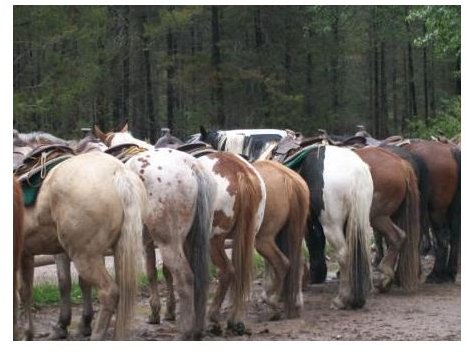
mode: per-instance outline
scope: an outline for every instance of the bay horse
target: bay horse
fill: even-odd
[[[137,289],[138,261],[142,250],[142,221],[145,215],[147,201],[143,184],[135,174],[127,169],[122,163],[112,157],[100,152],[91,152],[86,154],[73,156],[60,163],[49,172],[43,181],[40,191],[34,204],[25,208],[24,231],[24,245],[22,261],[23,289],[22,297],[28,322],[27,339],[33,339],[33,327],[31,310],[34,267],[34,255],[43,254],[55,254],[66,252],[75,265],[80,277],[92,286],[96,287],[101,306],[90,340],[100,340],[104,339],[113,313],[116,309],[116,319],[114,335],[116,339],[126,338],[132,316]],[[115,280],[110,276],[102,259],[109,248],[115,253]]]
[[[24,211],[21,188],[17,178],[13,175],[13,248],[13,318],[14,340],[18,339],[19,335],[17,329],[18,305],[18,279],[20,268],[23,245],[23,233]]]
[[[266,202],[266,188],[262,177],[254,167],[238,154],[217,151],[198,158],[199,163],[214,175],[216,196],[214,204],[214,214],[212,230],[210,237],[210,253],[212,262],[219,270],[218,276],[219,282],[209,311],[210,329],[213,333],[220,333],[222,330],[220,326],[220,309],[228,290],[232,287],[231,297],[233,306],[227,322],[227,328],[238,335],[244,334],[246,329],[243,321],[246,301],[249,296],[253,272],[254,239],[262,224]],[[232,259],[230,260],[225,251],[225,239],[231,239],[233,243],[232,250]],[[172,301],[173,297],[169,296],[168,308],[172,313],[175,307]],[[165,272],[168,288],[171,289],[171,277]],[[174,314],[169,314],[169,318],[174,318]]]
[[[420,261],[419,254],[420,227],[419,214],[419,195],[416,176],[409,162],[384,149],[376,147],[367,147],[354,150],[356,154],[369,166],[374,186],[374,192],[371,206],[370,219],[373,229],[384,235],[387,245],[387,253],[377,268],[381,273],[381,277],[375,279],[375,284],[380,291],[387,291],[395,277],[395,268],[398,263],[397,271],[401,286],[409,291],[413,290],[417,287],[419,280]]]
[[[193,157],[188,154],[176,150],[165,148],[155,149],[149,144],[132,136],[126,123],[119,131],[103,133],[96,125],[94,129],[95,135],[109,147],[115,147],[122,144],[134,144],[139,148],[125,163],[128,169],[135,172],[144,183],[149,204],[148,214],[144,221],[147,232],[145,243],[146,256],[154,252],[153,243],[158,245],[165,265],[173,276],[175,287],[179,297],[181,317],[178,323],[181,334],[178,339],[199,339],[204,329],[208,286],[208,238],[211,232],[215,194],[215,181],[211,173]],[[150,302],[154,321],[158,320],[156,314],[161,307],[156,284],[152,283]],[[155,270],[151,266],[153,279]],[[150,265],[146,264],[146,270]]]
[[[436,242],[435,253],[435,261],[433,269],[426,279],[427,282],[436,282],[455,281],[458,270],[458,266],[460,255],[461,221],[461,151],[455,144],[413,139],[402,147],[424,161],[427,167],[428,173],[429,194],[428,201],[429,219]]]
[[[265,182],[267,196],[263,222],[261,228],[256,236],[255,245],[256,249],[272,267],[274,272],[274,277],[271,283],[267,284],[263,297],[275,312],[272,317],[274,319],[279,317],[279,301],[283,293],[285,308],[285,314],[287,318],[300,317],[303,304],[302,293],[302,277],[303,263],[302,246],[309,214],[310,193],[307,184],[299,174],[277,162],[265,160],[257,160],[253,164]]]

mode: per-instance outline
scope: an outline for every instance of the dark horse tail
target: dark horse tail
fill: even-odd
[[[205,327],[205,322],[207,302],[209,278],[208,270],[209,258],[209,240],[212,224],[212,208],[214,200],[214,192],[215,188],[211,177],[202,169],[198,169],[196,175],[198,186],[198,192],[195,216],[190,230],[187,237],[185,250],[193,275],[195,323],[193,328],[195,328],[194,339],[199,339]]]
[[[295,318],[300,315],[298,305],[302,279],[302,243],[306,230],[306,226],[309,213],[310,195],[306,182],[296,173],[281,165],[283,172],[287,175],[285,182],[290,200],[290,213],[287,223],[280,231],[276,239],[276,243],[279,248],[289,260],[289,268],[284,280],[283,289],[283,296],[285,308],[285,314],[287,318]]]
[[[396,218],[397,225],[406,232],[406,239],[400,251],[400,256],[397,270],[401,286],[408,291],[412,291],[416,289],[419,283],[419,278],[420,260],[419,253],[420,231],[419,198],[419,194],[417,182],[415,174],[410,164],[406,161],[402,160],[406,174],[406,193],[405,198],[397,213]]]
[[[447,270],[452,281],[455,281],[458,270],[458,263],[461,246],[461,153],[460,149],[455,147],[451,149],[451,151],[457,165],[457,188],[453,199],[448,211],[448,219],[451,236],[450,245],[450,253]]]
[[[402,158],[410,163],[416,175],[419,193],[420,207],[420,211],[421,235],[422,239],[421,244],[421,253],[426,254],[431,247],[429,227],[429,213],[428,209],[429,191],[429,180],[428,169],[424,160],[420,157],[403,148],[395,146],[385,146],[382,148],[386,149]]]

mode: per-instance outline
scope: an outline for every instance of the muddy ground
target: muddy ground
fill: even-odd
[[[235,336],[225,332],[219,336],[208,335],[203,340],[354,340],[358,341],[379,340],[461,340],[460,301],[461,282],[459,275],[455,283],[437,284],[422,284],[416,294],[407,294],[404,290],[394,286],[389,293],[371,295],[363,309],[338,311],[330,309],[331,299],[337,294],[338,282],[332,274],[325,284],[307,286],[304,292],[304,307],[302,317],[298,319],[288,320],[269,321],[271,313],[267,306],[259,300],[262,287],[262,278],[258,278],[254,283],[253,299],[249,304],[246,324],[251,334],[240,336]],[[138,299],[137,313],[132,340],[172,340],[176,334],[175,323],[164,321],[159,325],[151,325],[146,322],[149,312],[147,291],[143,291]],[[52,326],[58,317],[58,307],[45,306],[35,310],[36,340],[46,340]],[[74,317],[70,330],[69,340],[87,340],[78,334],[77,328],[80,314],[80,307],[77,303],[73,308]],[[423,261],[425,272],[432,266],[432,258]],[[224,320],[227,315],[228,305],[224,305],[223,312]]]

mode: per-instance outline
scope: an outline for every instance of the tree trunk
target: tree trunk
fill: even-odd
[[[423,45],[423,73],[424,95],[424,118],[425,124],[428,128],[429,124],[429,120],[428,103],[428,80],[427,59],[427,45]],[[426,26],[424,22],[423,29],[423,33],[425,37],[426,34]]]
[[[216,119],[216,123],[219,128],[226,128],[226,118],[224,112],[224,107],[223,84],[221,69],[221,56],[219,44],[220,39],[219,16],[218,6],[212,6],[211,11],[212,47],[211,57],[212,65],[214,69],[214,73],[213,88],[212,95],[213,107],[215,107]]]
[[[380,127],[380,137],[384,137],[388,135],[387,123],[388,119],[387,94],[387,81],[386,77],[385,56],[385,43],[383,40],[381,43],[381,83],[381,113],[380,120],[381,118]]]
[[[434,49],[432,45],[430,49],[431,50],[430,61],[430,79],[429,83],[430,89],[430,110],[433,118],[434,117],[436,116],[436,109],[435,88],[435,76],[434,55]]]
[[[167,57],[168,61],[167,68],[167,85],[166,89],[167,103],[167,127],[173,132],[175,128],[175,119],[174,115],[175,111],[175,104],[176,102],[174,80],[175,78],[175,61],[176,49],[175,40],[173,35],[171,26],[169,26],[167,33],[166,39],[167,43]],[[170,11],[173,11],[173,6],[170,6]]]
[[[380,93],[379,78],[379,62],[378,45],[376,42],[373,49],[374,51],[373,55],[374,63],[373,65],[374,69],[374,113],[373,120],[374,134],[378,139],[380,136],[380,96],[379,91]]]
[[[408,64],[409,86],[410,110],[409,112],[411,117],[417,117],[417,107],[415,87],[414,73],[413,54],[411,42],[411,30],[408,21],[406,21],[406,27],[408,35],[408,40],[407,44],[408,52]],[[406,16],[408,13],[408,8],[405,8]]]

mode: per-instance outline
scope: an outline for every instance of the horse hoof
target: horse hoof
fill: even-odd
[[[338,296],[337,297],[333,299],[330,307],[334,310],[341,310],[346,309],[347,306],[345,304],[342,299]]]
[[[60,327],[55,327],[52,329],[52,333],[48,336],[47,340],[57,340],[66,339],[68,336],[68,330],[64,328]]]
[[[182,341],[194,341],[201,340],[202,338],[202,332],[198,331],[190,331],[176,336],[175,339],[175,340]]]
[[[233,334],[241,336],[246,334],[250,334],[250,333],[246,328],[243,322],[237,322],[230,320],[228,320],[227,325],[227,330],[233,333]]]
[[[79,327],[79,331],[83,337],[90,337],[92,333],[92,329],[90,325],[86,325],[81,323]]]
[[[220,324],[216,323],[211,323],[209,326],[207,332],[215,336],[221,336],[223,332],[221,327]]]
[[[278,321],[282,319],[282,317],[281,313],[277,311],[278,312],[273,313],[270,318],[269,320],[272,321]]]
[[[432,272],[427,277],[425,282],[427,283],[434,284],[438,284],[443,283],[448,281],[448,277],[440,275],[440,274]]]
[[[160,315],[154,315],[153,313],[149,315],[148,322],[150,324],[160,324]]]
[[[174,322],[176,318],[175,314],[171,313],[166,313],[164,317],[164,320],[167,321]]]

